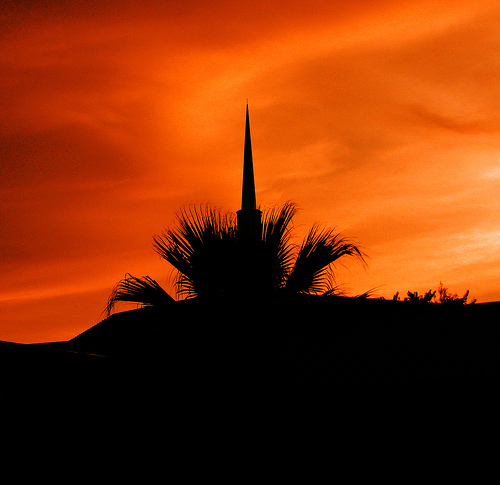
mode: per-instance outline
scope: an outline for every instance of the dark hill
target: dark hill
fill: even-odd
[[[0,343],[0,356],[3,374],[0,390],[4,396],[33,392],[134,393],[161,395],[178,395],[209,392],[231,392],[235,389],[266,389],[276,391],[307,389],[330,393],[341,389],[390,389],[420,386],[428,389],[450,385],[474,385],[497,386],[500,367],[500,302],[462,306],[324,297],[302,297],[263,302],[237,303],[186,301],[173,303],[164,311],[146,308],[114,314],[71,340],[64,342],[28,345]]]

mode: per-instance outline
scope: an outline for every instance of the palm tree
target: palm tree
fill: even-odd
[[[175,289],[180,298],[239,298],[250,295],[293,294],[321,294],[329,291],[333,277],[333,266],[340,258],[351,257],[365,265],[364,254],[354,242],[328,229],[321,230],[317,225],[313,226],[299,248],[291,242],[292,220],[297,211],[295,204],[287,202],[280,208],[273,208],[263,213],[258,238],[243,238],[238,231],[236,216],[231,213],[224,213],[209,206],[183,208],[177,216],[176,227],[167,230],[160,236],[154,236],[154,247],[157,253],[177,270]],[[109,298],[107,309],[108,316],[118,301],[136,302],[144,305],[161,306],[174,301],[157,282],[148,277],[130,277],[118,283]]]

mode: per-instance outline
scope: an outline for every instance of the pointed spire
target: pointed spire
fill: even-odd
[[[250,132],[249,115],[248,102],[246,108],[245,142],[244,149],[243,183],[242,194],[242,210],[255,210],[256,206],[255,183],[254,179],[253,162],[251,142]]]
[[[254,238],[259,237],[261,229],[261,211],[257,209],[256,202],[255,184],[253,167],[253,163],[251,143],[249,117],[248,103],[247,101],[246,110],[245,141],[244,150],[243,178],[242,197],[242,204],[241,208],[237,213],[238,232],[246,237]]]

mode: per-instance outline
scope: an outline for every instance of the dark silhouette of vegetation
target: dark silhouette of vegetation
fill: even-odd
[[[449,292],[448,288],[444,287],[443,283],[440,282],[438,289],[434,291],[430,290],[420,296],[418,292],[407,291],[407,296],[402,300],[414,303],[431,303],[448,304],[461,305],[472,304],[476,302],[476,298],[469,303],[467,303],[469,295],[469,289],[461,298],[455,293],[453,294]],[[399,291],[391,298],[396,301],[400,301]]]
[[[403,301],[423,303],[428,303],[432,301],[435,297],[437,291],[430,290],[423,295],[419,295],[419,292],[414,292],[408,291],[407,294]],[[399,300],[399,291],[394,295],[393,300]]]
[[[251,237],[238,231],[237,219],[234,213],[224,213],[210,206],[190,206],[179,211],[175,226],[154,237],[154,250],[177,270],[175,289],[180,298],[241,298],[255,296],[266,296],[277,293],[290,294],[321,294],[331,290],[334,277],[333,266],[340,258],[351,257],[365,265],[365,255],[354,242],[329,229],[320,229],[317,225],[313,226],[299,247],[291,242],[292,220],[297,211],[295,204],[288,202],[279,208],[274,208],[264,212],[259,226],[257,237]],[[148,277],[137,278],[132,276],[118,283],[109,298],[106,310],[109,315],[117,301],[134,302],[144,305],[162,306],[174,301],[157,282]]]
[[[438,302],[447,304],[448,303],[466,305],[469,295],[469,291],[468,289],[462,297],[458,297],[457,293],[452,294],[448,292],[448,288],[444,287],[441,281],[438,289],[439,297]],[[468,304],[472,304],[476,302],[476,299],[474,299]]]
[[[138,278],[128,274],[125,279],[120,282],[113,290],[108,300],[106,311],[108,315],[111,313],[115,302],[120,301],[124,302],[143,303],[154,306],[162,306],[175,300],[154,280],[148,276]]]

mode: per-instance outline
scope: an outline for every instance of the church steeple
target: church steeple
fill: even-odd
[[[254,179],[253,162],[251,142],[250,132],[249,113],[248,104],[247,102],[246,109],[245,137],[244,152],[243,177],[242,198],[242,203],[241,210],[255,210],[256,206],[255,183]]]
[[[256,202],[255,186],[252,151],[251,144],[249,116],[248,102],[246,108],[245,136],[244,153],[243,173],[242,196],[242,203],[241,210],[237,211],[237,215],[238,231],[242,234],[258,236],[260,234],[261,220],[261,211],[257,209]]]

